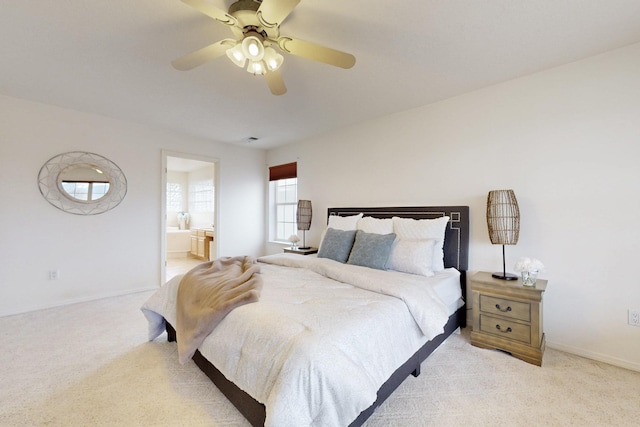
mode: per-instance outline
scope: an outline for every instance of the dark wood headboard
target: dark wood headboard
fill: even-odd
[[[435,206],[433,207],[372,207],[354,208],[350,207],[340,208],[328,208],[328,215],[347,216],[361,214],[376,218],[391,218],[395,216],[404,218],[423,219],[433,219],[448,215],[450,219],[445,232],[444,253],[444,261],[445,267],[453,267],[464,273],[468,268],[469,228],[469,206]]]

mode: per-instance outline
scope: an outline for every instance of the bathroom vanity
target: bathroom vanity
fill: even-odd
[[[191,229],[191,239],[190,252],[192,256],[207,260],[211,260],[211,244],[214,240],[214,228],[197,228],[195,229]]]

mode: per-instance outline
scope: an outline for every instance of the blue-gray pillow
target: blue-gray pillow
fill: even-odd
[[[317,256],[320,258],[327,258],[344,263],[347,261],[352,247],[353,246],[356,230],[337,230],[332,228],[328,228],[323,239],[320,249]]]
[[[348,259],[348,264],[363,266],[375,269],[386,270],[386,264],[389,257],[396,237],[396,233],[384,234],[385,235],[364,232],[358,229],[351,252]]]

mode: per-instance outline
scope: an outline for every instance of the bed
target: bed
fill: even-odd
[[[328,208],[328,224],[318,258],[288,253],[259,258],[265,282],[259,302],[237,308],[229,314],[195,352],[192,359],[253,426],[272,425],[362,425],[409,375],[419,376],[421,363],[451,334],[466,324],[466,273],[468,261],[469,213],[467,206],[434,207]],[[354,219],[370,225],[358,232],[360,236],[377,233],[376,227],[395,221],[429,220],[444,223],[444,241],[440,240],[443,269],[429,278],[422,275],[373,269],[359,264],[341,263],[326,257],[328,236],[335,231],[330,225]],[[165,290],[164,298],[155,294],[142,308],[149,321],[151,339],[158,335],[160,326],[165,329],[170,341],[176,341],[175,318]],[[286,310],[305,312],[303,320],[297,319]],[[162,288],[175,287],[180,278],[175,278]],[[410,234],[404,237],[408,244],[418,240]],[[437,308],[426,303],[428,299],[437,300]],[[250,325],[250,319],[262,319],[259,325]],[[451,291],[452,280],[457,291],[454,296]],[[433,288],[419,284],[434,283]],[[298,362],[298,352],[305,359]]]

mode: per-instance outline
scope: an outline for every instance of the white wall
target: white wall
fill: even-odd
[[[0,316],[34,309],[157,287],[160,283],[161,237],[165,232],[161,227],[161,175],[162,149],[219,159],[219,223],[216,228],[221,255],[240,254],[258,255],[263,252],[265,236],[263,215],[265,179],[265,152],[198,139],[98,116],[0,95],[0,231]],[[63,212],[48,203],[39,192],[37,178],[39,170],[48,159],[65,151],[89,151],[107,157],[120,167],[128,180],[128,191],[122,203],[113,210],[94,216],[79,216]],[[57,281],[48,280],[48,270],[59,269],[60,277]]]
[[[417,109],[382,118],[298,144],[268,151],[268,165],[298,161],[299,197],[312,200],[315,214],[307,239],[316,246],[326,220],[326,208],[332,206],[469,205],[471,213],[470,271],[496,271],[501,269],[501,247],[489,244],[484,207],[488,190],[513,188],[518,199],[522,218],[519,245],[506,247],[508,270],[521,255],[540,258],[548,269],[540,276],[549,280],[544,303],[544,323],[547,345],[640,371],[640,328],[627,325],[627,308],[640,309],[640,287],[635,277],[635,260],[640,240],[640,228],[635,220],[640,209],[640,44],[632,46]]]

